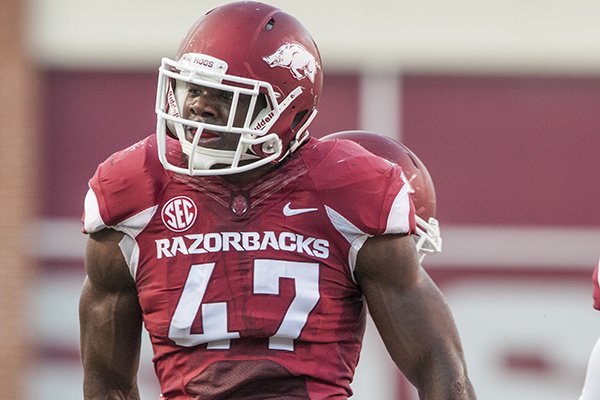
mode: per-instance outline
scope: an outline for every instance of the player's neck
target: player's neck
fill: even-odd
[[[236,185],[243,186],[249,183],[255,182],[259,180],[266,175],[271,171],[276,168],[277,168],[278,164],[268,164],[258,168],[248,171],[241,173],[220,176],[229,183]]]

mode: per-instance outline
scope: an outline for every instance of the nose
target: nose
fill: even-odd
[[[209,91],[205,90],[201,90],[196,93],[189,99],[188,106],[190,114],[194,116],[199,117],[203,120],[214,120],[218,118],[219,114],[219,110],[217,101],[213,95]]]

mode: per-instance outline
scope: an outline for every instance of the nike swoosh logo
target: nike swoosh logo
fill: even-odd
[[[305,213],[317,211],[319,209],[317,208],[300,208],[294,209],[290,208],[290,206],[291,202],[289,202],[284,206],[283,211],[284,216],[293,216]]]

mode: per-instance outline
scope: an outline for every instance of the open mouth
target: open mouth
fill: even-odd
[[[239,134],[235,134],[205,129],[200,131],[200,136],[197,142],[197,146],[205,148],[223,150],[231,151],[236,149],[239,144],[240,136]],[[186,140],[193,145],[196,136],[199,132],[198,128],[192,127],[186,127],[185,134]]]
[[[221,138],[221,135],[217,132],[207,130],[203,130],[199,139],[198,142],[200,144],[217,141]],[[186,136],[189,141],[193,142],[197,132],[197,128],[190,128],[192,127],[186,129]]]

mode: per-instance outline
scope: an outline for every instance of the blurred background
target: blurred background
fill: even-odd
[[[583,381],[588,355],[600,331],[600,315],[591,309],[591,273],[600,251],[600,1],[554,0],[358,1],[274,0],[270,2],[297,16],[310,30],[321,48],[325,79],[320,111],[310,131],[316,136],[349,129],[369,129],[401,140],[425,162],[435,182],[445,252],[425,259],[425,266],[446,296],[460,331],[473,383],[481,400],[577,400]],[[86,241],[79,224],[87,183],[99,161],[155,131],[154,105],[159,58],[175,55],[180,40],[199,15],[222,2],[181,0],[159,1],[3,0],[0,6],[0,117],[3,124],[0,152],[0,258],[0,392],[5,399],[82,399],[77,304],[84,275],[82,258]],[[352,399],[415,400],[417,395],[393,367],[373,328],[369,326]],[[140,375],[143,399],[157,399],[158,393],[146,340]]]

